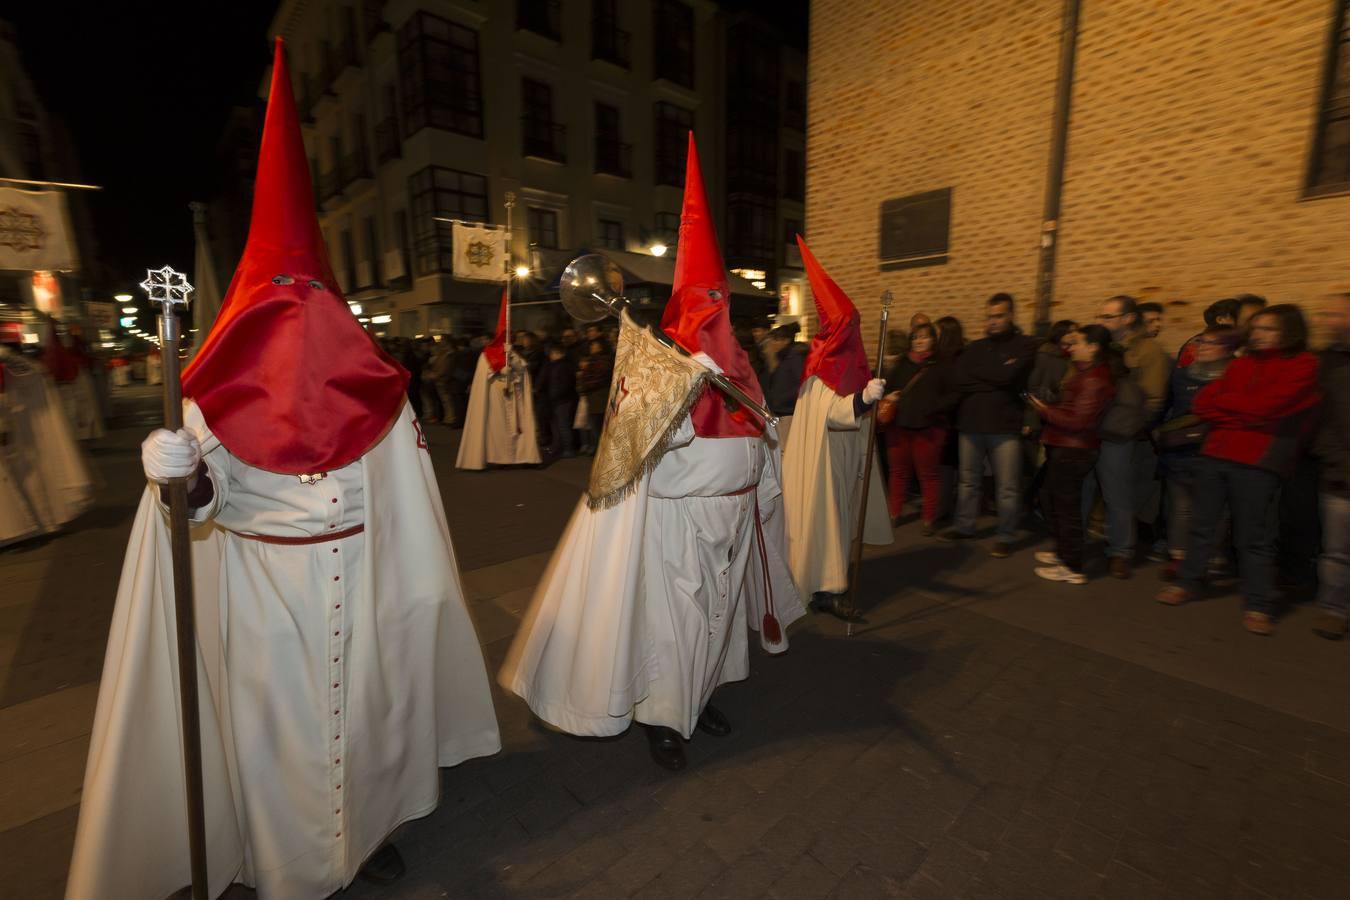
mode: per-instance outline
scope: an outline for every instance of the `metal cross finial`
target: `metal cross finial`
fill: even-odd
[[[159,333],[161,344],[179,340],[181,336],[181,327],[174,313],[175,306],[185,309],[189,306],[189,295],[195,290],[183,274],[177,272],[167,265],[159,269],[147,269],[147,279],[139,285],[147,294],[151,302],[160,304]]]
[[[889,309],[893,302],[893,296],[891,291],[887,288],[882,294],[880,298],[880,302],[883,309]]]
[[[147,269],[147,279],[140,284],[151,301],[162,305],[166,314],[175,306],[187,307],[190,301],[187,296],[195,290],[183,274],[177,272],[167,265],[159,269]]]

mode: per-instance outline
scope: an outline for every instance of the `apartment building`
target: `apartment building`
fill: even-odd
[[[781,277],[794,276],[782,237],[802,219],[805,61],[801,52],[779,49],[768,23],[729,13],[705,0],[284,0],[274,18],[273,31],[287,40],[324,233],[343,289],[379,330],[392,335],[476,331],[494,324],[501,284],[461,281],[452,274],[454,221],[510,225],[512,262],[531,271],[512,286],[520,299],[547,298],[561,251],[588,248],[654,255],[675,244],[683,186],[686,131],[694,130],[730,266],[748,273],[771,297]],[[740,84],[746,65],[739,41],[755,37],[754,87]],[[784,165],[797,165],[801,175],[785,178]]]

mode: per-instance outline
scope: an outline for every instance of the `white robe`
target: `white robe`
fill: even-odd
[[[186,426],[200,438],[216,495],[194,518],[208,521],[192,530],[210,896],[218,896],[234,880],[256,887],[260,898],[321,899],[350,884],[364,862],[399,824],[430,813],[439,802],[439,768],[499,751],[500,742],[482,655],[464,601],[441,501],[421,430],[406,405],[388,434],[364,457],[312,485],[245,465],[220,445],[190,401],[185,410]],[[142,497],[119,586],[88,759],[67,899],[158,900],[190,881],[179,734],[171,562],[166,518],[153,486]],[[365,532],[321,544],[283,545],[250,540],[233,532],[302,537],[364,523]]]
[[[0,447],[0,546],[38,535],[55,532],[90,507],[93,497],[93,481],[82,452],[75,439],[57,390],[40,363],[0,349],[0,363],[4,387],[0,395],[0,432],[5,436]]]
[[[459,469],[481,470],[490,465],[540,464],[541,459],[538,447],[533,401],[532,383],[525,362],[512,352],[507,369],[494,374],[484,354],[480,354],[471,388],[456,464]],[[512,395],[507,395],[508,385]]]
[[[102,438],[106,434],[101,408],[92,376],[86,369],[80,368],[74,380],[57,385],[68,418],[76,438],[82,441]]]
[[[787,525],[789,563],[797,590],[806,598],[817,592],[840,593],[847,590],[851,547],[856,532],[862,468],[871,419],[854,417],[853,396],[840,396],[814,375],[803,382],[794,412],[793,425],[783,451],[784,497]],[[874,454],[863,540],[868,544],[889,545],[893,540],[882,481]]]
[[[689,738],[707,700],[717,685],[749,677],[747,627],[758,631],[770,599],[785,636],[776,644],[760,639],[769,653],[786,650],[786,628],[805,613],[785,565],[778,452],[760,438],[698,439],[686,417],[662,460],[623,501],[607,509],[591,510],[582,497],[535,592],[498,680],[503,686],[522,697],[539,718],[571,734],[601,736],[621,734],[633,721],[669,727]],[[763,560],[754,519],[758,510],[765,552]]]

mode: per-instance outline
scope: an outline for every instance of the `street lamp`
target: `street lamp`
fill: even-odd
[[[138,308],[134,306],[126,306],[122,308],[122,313],[126,315],[133,315],[138,312]]]
[[[121,293],[114,295],[114,300],[123,304],[129,303],[134,299],[132,294],[127,293]]]
[[[650,246],[649,250],[652,255],[656,257],[662,257],[666,253],[668,248],[663,242],[657,241]]]
[[[515,268],[514,272],[516,277],[521,279],[529,277],[530,273],[530,268],[524,265],[520,265]]]

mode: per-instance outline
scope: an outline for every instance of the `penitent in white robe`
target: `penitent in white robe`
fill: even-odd
[[[760,438],[698,438],[686,417],[661,460],[619,504],[593,511],[582,497],[534,595],[498,680],[503,686],[525,699],[535,714],[548,723],[575,735],[602,736],[622,733],[633,721],[672,728],[688,738],[716,686],[747,678],[749,671],[747,628],[757,630],[770,603],[783,630],[805,613],[785,566],[777,451]],[[787,649],[786,637],[772,644],[761,634],[762,646],[774,653]]]
[[[0,438],[0,539],[0,546],[55,531],[84,512],[92,504],[93,482],[82,452],[73,435],[56,388],[41,364],[0,348]]]
[[[81,441],[103,438],[106,432],[101,409],[91,374],[82,367],[72,381],[58,385],[58,390],[68,418],[76,438]]]
[[[516,465],[540,463],[534,411],[532,385],[528,369],[520,357],[513,353],[509,356],[509,364],[501,373],[494,373],[484,354],[480,354],[471,388],[456,464],[459,469],[482,470],[488,465]]]
[[[401,823],[430,813],[439,802],[439,768],[499,751],[500,741],[480,647],[467,612],[432,466],[419,426],[407,406],[379,444],[359,460],[312,484],[246,465],[221,446],[190,401],[184,419],[201,443],[216,496],[194,515],[193,552],[210,896],[218,896],[234,880],[255,887],[263,900],[319,900],[349,885],[364,862]],[[166,517],[153,487],[142,498],[122,575],[99,693],[67,899],[158,900],[190,880],[179,734],[171,572]],[[358,526],[365,531],[323,543],[279,544],[249,539],[240,533],[299,539]]]
[[[840,396],[814,375],[803,383],[794,412],[792,429],[783,451],[784,492],[790,567],[797,590],[806,598],[817,592],[840,593],[847,590],[851,547],[856,531],[862,484],[861,472],[871,418],[855,418],[853,396]],[[889,545],[893,540],[882,481],[874,455],[863,538],[866,544]]]

